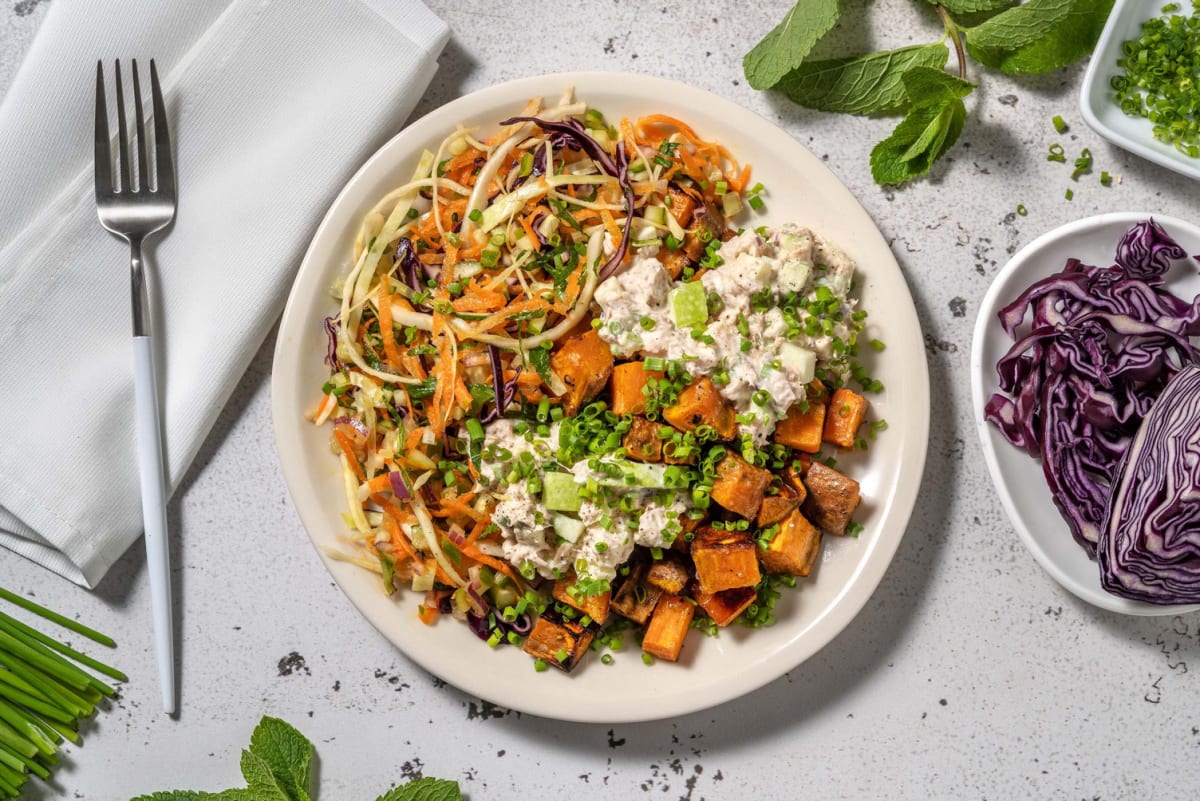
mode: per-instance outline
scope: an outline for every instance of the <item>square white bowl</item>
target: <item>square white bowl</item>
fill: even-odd
[[[1161,9],[1171,0],[1117,0],[1087,68],[1080,96],[1080,110],[1084,119],[1091,128],[1111,142],[1137,155],[1194,179],[1200,179],[1200,159],[1187,156],[1173,147],[1154,138],[1150,121],[1144,118],[1128,116],[1111,100],[1110,78],[1120,72],[1117,62],[1124,42],[1140,36],[1142,23],[1150,18],[1163,15]],[[1186,15],[1192,12],[1192,3],[1187,0],[1177,0],[1181,10],[1172,13]]]

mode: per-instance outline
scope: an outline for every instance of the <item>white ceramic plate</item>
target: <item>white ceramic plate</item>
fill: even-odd
[[[520,711],[560,719],[599,722],[657,719],[706,708],[749,692],[800,664],[833,638],[858,613],[880,581],[906,529],[923,470],[929,426],[929,387],[923,340],[907,284],[883,237],[851,193],[804,147],[762,118],[715,95],[670,81],[632,74],[582,73],[536,77],[499,85],[456,100],[415,122],[377,152],[342,190],[320,225],[300,269],[283,317],[274,361],[272,407],[277,446],[289,489],[303,522],[330,573],[361,612],[407,656],[436,675],[477,696]],[[422,148],[434,147],[456,123],[483,125],[485,134],[535,95],[553,101],[570,84],[583,99],[613,119],[656,112],[678,115],[705,137],[718,139],[754,169],[754,178],[767,184],[765,212],[746,218],[749,225],[802,222],[842,246],[859,264],[862,306],[870,311],[868,335],[886,341],[887,349],[869,367],[887,390],[871,398],[873,418],[890,422],[868,454],[851,454],[838,464],[861,482],[864,502],[856,518],[865,526],[860,538],[831,538],[814,575],[779,602],[777,625],[756,631],[734,626],[713,639],[691,633],[679,664],[644,665],[633,647],[608,666],[591,657],[571,674],[534,672],[530,658],[515,647],[488,650],[466,627],[446,618],[429,628],[417,621],[415,594],[384,597],[377,576],[327,556],[345,529],[338,463],[330,454],[327,429],[313,427],[303,416],[319,399],[319,388],[327,376],[322,318],[337,311],[328,291],[335,278],[349,271],[352,240],[362,215],[378,197],[407,179]]]
[[[1109,266],[1113,263],[1118,240],[1134,223],[1152,217],[1190,254],[1200,253],[1200,227],[1172,217],[1144,212],[1120,212],[1094,216],[1062,226],[1042,235],[1017,252],[995,278],[980,307],[974,333],[971,362],[974,417],[991,477],[1013,526],[1040,565],[1065,588],[1083,600],[1105,609],[1132,615],[1173,615],[1200,609],[1200,605],[1163,606],[1128,600],[1108,593],[1101,587],[1098,567],[1075,540],[1052,500],[1040,464],[1005,440],[997,427],[984,421],[984,405],[999,388],[995,365],[1014,343],[999,324],[998,312],[1038,279],[1061,271],[1068,258],[1074,257],[1089,265]],[[1168,276],[1169,287],[1183,298],[1200,294],[1200,281],[1194,261],[1176,264]]]
[[[1151,123],[1144,118],[1127,116],[1111,99],[1110,78],[1122,72],[1117,63],[1124,42],[1140,37],[1142,23],[1150,18],[1162,15],[1161,10],[1168,0],[1117,0],[1090,60],[1081,90],[1080,111],[1088,125],[1111,142],[1146,159],[1193,178],[1200,179],[1200,159],[1189,157],[1173,147],[1154,138]],[[1173,13],[1188,16],[1193,6],[1188,0],[1179,0],[1180,10]]]

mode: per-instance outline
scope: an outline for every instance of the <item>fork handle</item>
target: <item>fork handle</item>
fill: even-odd
[[[133,340],[134,360],[135,421],[145,540],[158,668],[164,711],[174,715],[176,705],[173,622],[163,451],[152,336],[134,336]]]

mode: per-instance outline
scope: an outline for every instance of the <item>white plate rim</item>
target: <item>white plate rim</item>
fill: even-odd
[[[1193,236],[1200,237],[1200,227],[1172,216],[1147,212],[1109,212],[1076,220],[1043,233],[1016,252],[995,276],[980,305],[973,334],[970,367],[971,372],[973,420],[979,437],[990,478],[1013,528],[1040,566],[1059,584],[1080,599],[1109,611],[1138,616],[1170,616],[1200,610],[1200,605],[1158,605],[1126,599],[1106,592],[1100,585],[1098,567],[1094,585],[1082,583],[1053,559],[1027,523],[999,462],[997,448],[1013,448],[984,417],[984,408],[989,397],[998,389],[994,364],[984,365],[984,351],[990,338],[998,336],[1010,342],[995,315],[1033,280],[1061,271],[1062,264],[1046,264],[1045,269],[1029,270],[1028,280],[1014,291],[1009,284],[1027,263],[1037,258],[1046,247],[1069,237],[1086,235],[1094,230],[1119,223],[1128,227],[1139,221],[1153,218],[1169,230],[1185,229]],[[1052,536],[1071,538],[1071,531],[1054,509],[1062,529]],[[1045,503],[1052,503],[1047,489]],[[1030,458],[1030,465],[1041,464]]]
[[[335,581],[361,614],[401,651],[425,669],[474,696],[523,712],[569,721],[612,723],[659,719],[709,708],[757,689],[804,662],[843,630],[865,605],[884,575],[908,526],[924,469],[929,433],[929,379],[922,334],[909,288],[888,244],[861,204],[821,161],[788,134],[760,116],[712,93],[663,78],[617,72],[579,72],[535,76],[498,84],[452,101],[409,125],[365,162],[335,198],[318,228],[299,269],[281,321],[273,365],[271,404],[276,446],[292,500],[319,555]],[[767,654],[751,654],[737,663],[738,671],[722,676],[688,674],[703,693],[678,692],[659,698],[602,698],[576,692],[572,705],[565,705],[561,682],[572,678],[550,671],[537,678],[550,680],[539,695],[522,694],[464,665],[449,664],[444,656],[403,642],[405,633],[395,621],[395,606],[373,585],[367,594],[361,570],[331,558],[323,549],[315,531],[321,510],[309,491],[313,486],[299,465],[303,451],[292,433],[298,429],[300,402],[290,394],[302,365],[288,355],[297,336],[312,337],[302,306],[319,272],[317,245],[337,238],[347,219],[356,226],[358,213],[345,211],[354,191],[401,149],[411,154],[431,131],[439,134],[486,108],[516,110],[530,95],[556,96],[567,85],[576,87],[581,98],[619,86],[622,96],[649,99],[669,98],[672,105],[704,110],[697,115],[727,122],[719,127],[738,130],[802,163],[812,184],[821,186],[822,199],[838,209],[839,219],[863,225],[855,230],[855,242],[837,242],[852,252],[868,252],[879,258],[864,280],[864,291],[876,282],[886,286],[888,297],[903,299],[887,313],[898,320],[885,333],[890,348],[904,355],[903,378],[883,395],[886,407],[899,411],[906,425],[886,433],[888,449],[903,454],[904,467],[878,499],[879,519],[874,536],[862,536],[863,554],[848,581],[804,632]],[[739,646],[740,634],[728,629],[721,637],[695,644],[724,653]],[[518,653],[529,674],[528,657]]]

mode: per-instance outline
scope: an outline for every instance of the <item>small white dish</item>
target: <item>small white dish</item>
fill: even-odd
[[[1111,99],[1110,79],[1121,72],[1117,64],[1124,42],[1140,37],[1142,23],[1153,17],[1162,16],[1162,9],[1170,0],[1117,0],[1096,46],[1085,74],[1080,96],[1080,112],[1089,126],[1112,143],[1141,157],[1194,179],[1200,179],[1200,159],[1187,156],[1173,147],[1154,138],[1150,120],[1126,115]],[[1172,13],[1189,15],[1193,4],[1187,0],[1177,0],[1181,10]]]
[[[1117,212],[1081,219],[1043,234],[1016,253],[995,278],[981,304],[974,332],[971,360],[973,412],[988,469],[1002,503],[1016,531],[1042,568],[1070,592],[1091,604],[1115,612],[1140,616],[1174,615],[1200,610],[1200,605],[1158,605],[1128,600],[1109,593],[1101,587],[1099,568],[1075,540],[1053,501],[1039,463],[1004,439],[998,428],[983,419],[986,401],[999,390],[996,363],[1014,344],[998,322],[998,312],[1037,280],[1061,271],[1068,258],[1074,257],[1089,265],[1111,266],[1118,241],[1134,223],[1153,217],[1190,254],[1200,254],[1200,227],[1177,218],[1146,212]],[[1200,295],[1200,279],[1193,259],[1177,263],[1167,277],[1168,286],[1182,298]]]

